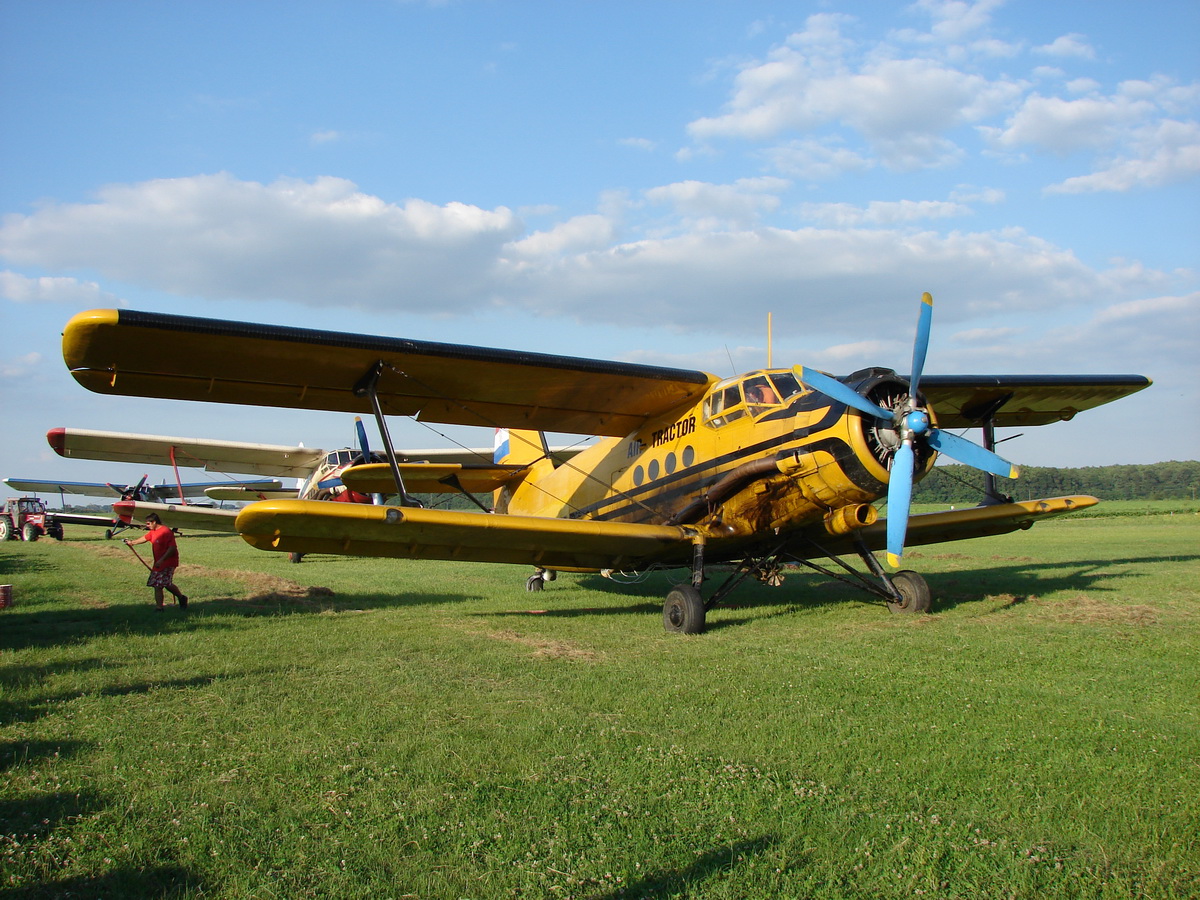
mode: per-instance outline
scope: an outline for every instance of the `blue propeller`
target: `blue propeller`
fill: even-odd
[[[934,427],[927,410],[917,405],[918,390],[927,352],[932,322],[932,296],[925,292],[921,298],[908,395],[894,410],[881,407],[829,375],[807,367],[796,366],[796,374],[802,383],[835,401],[892,424],[899,438],[899,444],[893,456],[888,485],[887,556],[890,565],[898,567],[903,551],[910,509],[916,461],[915,443],[920,440],[934,450],[973,467],[1003,477],[1016,478],[1020,472],[1016,466],[973,442]]]
[[[372,461],[365,427],[360,417],[355,416],[355,425],[359,448],[362,455],[363,463],[369,463]]]

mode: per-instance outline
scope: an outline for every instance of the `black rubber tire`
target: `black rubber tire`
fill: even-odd
[[[288,552],[288,561],[294,564],[298,564],[302,561],[303,557],[303,553],[293,552]]]
[[[669,633],[698,634],[703,632],[705,627],[705,611],[704,602],[698,589],[690,585],[679,585],[669,593],[664,604],[663,613],[664,629]]]
[[[893,584],[903,597],[903,601],[888,601],[889,610],[895,613],[910,613],[917,614],[929,612],[932,604],[932,597],[930,589],[925,579],[916,572],[905,570],[892,574],[891,579]]]
[[[27,523],[23,526],[21,534],[22,540],[29,542],[36,542],[40,536],[39,528],[31,523]]]
[[[11,520],[6,517],[0,518],[0,541],[12,540],[15,536]]]
[[[528,577],[526,584],[526,590],[529,592],[539,592],[543,590],[545,579],[541,573],[536,573]]]

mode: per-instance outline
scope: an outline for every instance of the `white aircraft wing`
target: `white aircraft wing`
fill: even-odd
[[[59,455],[70,458],[95,459],[155,465],[172,465],[201,468],[209,471],[281,477],[306,478],[326,454],[325,450],[305,447],[211,440],[207,439],[149,435],[66,428],[56,428],[47,433],[47,441]]]

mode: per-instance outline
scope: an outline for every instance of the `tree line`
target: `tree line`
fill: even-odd
[[[1200,495],[1200,461],[1171,461],[1144,465],[1119,465],[1073,468],[1022,466],[1017,480],[997,478],[997,491],[1018,500],[1079,494],[1091,495],[1103,500],[1150,500],[1195,499]],[[936,467],[914,487],[913,501],[928,503],[978,502],[984,490],[984,477],[980,472],[964,465],[946,465]]]

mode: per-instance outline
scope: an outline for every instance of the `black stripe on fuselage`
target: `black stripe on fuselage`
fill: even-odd
[[[828,406],[827,413],[816,423],[711,459],[573,511],[569,518],[592,518],[600,520],[619,520],[633,512],[646,512],[646,497],[653,495],[653,505],[661,509],[661,518],[666,519],[675,511],[673,504],[700,488],[708,487],[742,463],[761,458],[770,451],[828,429],[845,413],[846,407],[840,403],[812,402],[810,397],[802,397],[793,405],[768,415],[764,419],[790,418],[798,412]],[[853,482],[866,490],[883,493],[887,487],[868,472],[850,446],[843,439],[832,437],[803,447],[806,452],[822,450],[829,452]],[[713,479],[706,484],[698,484],[707,478]]]

